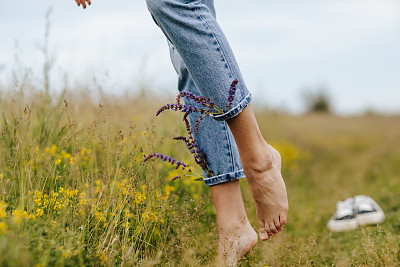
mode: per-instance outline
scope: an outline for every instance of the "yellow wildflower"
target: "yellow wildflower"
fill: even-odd
[[[40,217],[43,216],[44,212],[45,211],[41,208],[38,208],[36,211],[36,216]]]
[[[175,169],[169,173],[168,176],[168,180],[171,181],[172,179],[173,178],[180,175],[180,173]]]
[[[70,157],[70,163],[71,165],[75,165],[76,163],[76,159],[74,157]]]
[[[80,190],[75,189],[77,190],[70,190],[68,189],[65,194],[66,196],[70,198],[74,198],[78,195],[79,191]],[[85,195],[85,193],[81,193],[82,196],[82,194]]]
[[[284,142],[282,143],[274,144],[273,146],[280,152],[282,159],[283,163],[287,168],[292,170],[297,168],[297,162],[300,158],[300,152],[301,152],[299,148],[293,144],[288,142]]]
[[[69,258],[69,256],[70,256],[72,251],[69,249],[65,250],[62,254],[65,258]]]
[[[58,167],[60,165],[62,160],[61,159],[57,159],[55,163]]]
[[[3,218],[7,216],[6,209],[7,206],[5,202],[1,201],[0,202],[0,218]]]
[[[95,191],[96,195],[98,193],[100,193],[102,187],[101,186],[101,179],[100,181],[99,179],[95,181]]]
[[[51,147],[50,152],[51,155],[55,155],[57,152],[57,147],[54,143]]]
[[[129,221],[127,221],[123,223],[122,226],[123,228],[128,229],[130,225]]]
[[[68,153],[64,150],[62,150],[61,153],[61,157],[66,159],[70,159],[71,158],[71,154]]]
[[[12,213],[14,222],[17,224],[19,224],[20,223],[22,219],[24,219],[28,218],[28,213],[26,211],[18,210],[14,210]]]
[[[8,228],[7,224],[3,223],[5,222],[0,222],[0,234],[2,234],[2,235],[7,233]]]
[[[153,221],[157,222],[158,220],[156,214],[156,212],[151,212],[147,210],[146,211],[142,213],[142,217],[145,222],[152,221]]]
[[[81,156],[83,156],[90,155],[91,151],[89,149],[83,148],[82,148],[80,152]]]
[[[60,187],[59,189],[59,193],[62,194],[64,194],[65,191],[63,187]]]
[[[164,190],[168,196],[171,192],[177,191],[176,190],[176,188],[175,187],[168,184],[166,184],[164,188]]]
[[[107,257],[105,253],[103,251],[102,255],[101,253],[99,257],[100,261],[105,262],[107,259]]]
[[[49,196],[46,194],[44,194],[42,198],[43,202],[43,207],[47,207],[49,203]]]
[[[43,203],[42,202],[42,194],[41,192],[36,190],[35,192],[34,201],[36,204],[36,205],[40,207]]]
[[[143,193],[139,192],[135,192],[135,200],[136,204],[140,204],[146,200],[146,196]]]
[[[105,222],[106,220],[105,216],[101,211],[100,213],[97,209],[95,213],[95,218],[100,221]]]
[[[46,147],[44,151],[46,154],[53,155],[53,156],[56,155],[57,151],[57,147],[54,143],[50,148],[48,147]]]
[[[2,173],[0,173],[0,180],[3,179],[4,179],[4,174]]]

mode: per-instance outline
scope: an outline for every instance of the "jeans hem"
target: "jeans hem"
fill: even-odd
[[[231,109],[227,112],[223,114],[217,115],[211,115],[212,118],[217,121],[224,121],[234,117],[237,115],[245,108],[249,105],[252,99],[252,96],[250,92],[243,100],[238,103],[235,107]]]
[[[219,184],[231,181],[236,180],[243,178],[245,178],[245,174],[243,169],[241,169],[241,170],[229,173],[223,174],[216,176],[211,177],[209,178],[205,178],[204,181],[207,186],[210,186]]]

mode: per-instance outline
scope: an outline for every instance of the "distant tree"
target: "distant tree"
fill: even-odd
[[[306,89],[302,94],[303,100],[305,104],[306,110],[308,112],[319,112],[330,113],[331,111],[331,98],[324,87],[319,87],[315,90],[310,89]]]

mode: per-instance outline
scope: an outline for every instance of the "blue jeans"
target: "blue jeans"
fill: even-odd
[[[179,76],[178,91],[187,91],[210,98],[216,105],[224,110],[224,114],[205,118],[200,124],[199,135],[193,130],[194,136],[201,150],[206,154],[208,164],[215,176],[209,177],[203,171],[205,185],[213,185],[245,177],[236,143],[226,121],[240,113],[251,102],[251,95],[246,86],[233,53],[225,36],[216,20],[213,0],[146,0],[148,8],[156,23],[167,37],[172,61],[175,69]],[[230,110],[226,109],[229,87],[234,79],[238,79],[238,83],[234,101]],[[199,115],[192,113],[189,117],[192,128]],[[187,99],[186,104],[197,105]]]

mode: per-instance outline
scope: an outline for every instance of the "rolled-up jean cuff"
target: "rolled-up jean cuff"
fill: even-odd
[[[252,99],[252,95],[249,93],[247,96],[234,107],[227,112],[223,114],[217,115],[211,115],[212,118],[217,121],[224,121],[234,117],[240,113],[244,108],[248,106]]]
[[[241,169],[241,170],[229,173],[219,175],[208,178],[204,178],[204,181],[207,186],[210,186],[219,184],[231,181],[236,180],[243,178],[245,178],[245,174],[243,169]]]

